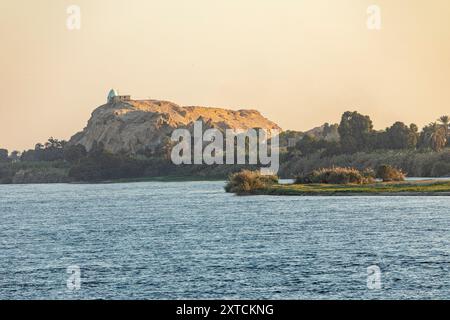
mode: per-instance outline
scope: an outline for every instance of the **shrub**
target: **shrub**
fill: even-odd
[[[32,168],[28,169],[22,169],[16,172],[14,176],[11,181],[11,182],[15,184],[46,183],[63,183],[70,182],[66,169],[52,168],[41,168],[39,169]]]
[[[436,177],[449,177],[450,175],[450,163],[441,161],[434,164],[431,171],[431,176]]]
[[[82,161],[80,160],[84,158],[87,156],[87,152],[85,147],[82,145],[78,144],[76,145],[70,145],[65,147],[63,151],[63,154],[64,160],[70,163],[76,163]]]
[[[127,156],[112,154],[104,151],[100,151],[91,154],[87,157],[81,159],[78,164],[71,167],[68,175],[76,181],[86,181],[90,182],[112,180],[126,178],[136,178],[144,176],[145,164],[143,161],[136,160]]]
[[[365,168],[367,169],[362,170],[361,174],[366,178],[371,180],[372,183],[376,178],[376,173],[374,169],[370,168]]]
[[[298,177],[296,180],[296,184],[310,184],[314,183],[327,184],[366,184],[374,182],[373,172],[369,170],[362,172],[354,168],[332,167],[334,168],[324,168],[312,171],[312,172],[306,175]]]
[[[0,165],[0,184],[8,184],[12,183],[12,179],[14,175],[14,171],[8,166]]]
[[[232,174],[229,176],[229,180],[225,188],[226,192],[240,194],[238,195],[250,194],[255,191],[263,189],[271,185],[278,183],[278,177],[274,175],[263,175],[258,171],[254,171],[244,170],[237,173]]]
[[[382,179],[384,183],[385,182],[398,181],[404,181],[405,179],[405,174],[400,170],[389,165],[382,165],[378,167],[377,172],[377,178]]]
[[[0,162],[7,162],[9,160],[8,157],[8,150],[4,149],[0,149]]]

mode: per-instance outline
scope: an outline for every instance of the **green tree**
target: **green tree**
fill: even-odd
[[[145,167],[143,162],[136,160],[125,155],[119,155],[110,153],[100,149],[98,145],[95,152],[90,152],[87,157],[81,159],[77,164],[73,165],[69,171],[69,177],[70,177],[78,181],[99,181],[124,178],[133,178],[140,177],[144,174]]]
[[[341,120],[338,130],[340,137],[341,141],[341,145],[344,152],[349,153],[353,153],[366,150],[370,148],[371,135],[373,132],[373,124],[369,116],[365,116],[356,112],[352,112],[348,111],[343,114]]]
[[[409,125],[410,133],[410,145],[413,146],[415,147],[413,148],[417,148],[419,141],[420,134],[419,133],[419,129],[417,125],[413,123]]]
[[[398,150],[403,149],[411,149],[416,147],[417,143],[417,133],[413,131],[415,126],[409,127],[401,122],[397,122],[386,130],[386,138],[385,145],[390,149],[394,149]]]
[[[61,149],[65,146],[67,142],[63,140],[59,140],[52,137],[50,137],[46,143],[44,145],[46,149]]]
[[[283,148],[294,151],[296,145],[303,135],[303,133],[298,131],[287,130],[282,132],[281,131],[279,138],[280,147]]]
[[[446,115],[442,116],[437,120],[441,123],[441,124],[444,130],[445,134],[445,135],[448,141],[450,130],[449,128],[450,124],[450,117]]]
[[[325,123],[323,126],[322,138],[328,141],[337,140],[339,139],[339,135],[338,130],[339,125],[338,124],[334,124],[330,125],[329,123]]]
[[[445,130],[442,126],[435,122],[430,124],[423,129],[422,134],[421,141],[422,139],[422,145],[428,147],[437,152],[442,151],[445,146],[446,146],[447,142],[447,138]]]
[[[9,157],[9,159],[13,161],[17,161],[21,159],[20,158],[21,155],[19,151],[13,150],[15,151],[12,151]]]
[[[305,134],[296,145],[296,149],[300,150],[301,154],[305,155],[313,153],[318,150],[317,149],[316,145],[318,140],[313,136],[308,134]]]
[[[8,161],[8,154],[9,156],[8,150],[4,149],[0,149],[0,162],[4,162]]]
[[[70,163],[77,163],[82,159],[87,156],[87,152],[85,147],[80,144],[76,144],[78,145],[70,145],[65,147],[63,152],[64,160]]]
[[[437,120],[444,126],[444,128],[448,131],[450,123],[450,117],[446,115],[442,116]]]
[[[22,161],[30,162],[35,161],[40,161],[43,150],[26,150],[21,154],[20,159]]]

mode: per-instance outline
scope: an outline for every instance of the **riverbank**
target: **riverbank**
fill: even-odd
[[[146,177],[141,178],[119,179],[108,180],[97,182],[86,182],[87,184],[98,183],[110,184],[111,183],[125,183],[148,182],[184,182],[207,181],[224,181],[227,179],[222,176],[172,176],[168,176]]]
[[[422,181],[412,181],[389,183],[379,183],[364,185],[342,185],[320,184],[276,184],[260,189],[252,191],[251,195],[298,196],[450,196],[450,181],[426,180]]]

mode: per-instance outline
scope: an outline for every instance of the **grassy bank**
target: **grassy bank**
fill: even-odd
[[[297,196],[341,196],[364,195],[402,196],[450,196],[450,181],[445,181],[427,180],[427,181],[384,183],[378,183],[363,185],[341,185],[319,184],[295,184],[283,185],[277,184],[261,189],[252,191],[252,194],[259,195]]]

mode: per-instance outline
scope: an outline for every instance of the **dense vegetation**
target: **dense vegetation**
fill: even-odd
[[[48,183],[78,181],[101,181],[111,179],[140,177],[144,173],[143,168],[143,163],[125,155],[116,155],[106,152],[101,145],[95,146],[89,153],[82,145],[69,146],[66,142],[51,138],[43,145],[38,143],[34,150],[25,151],[20,155],[16,152],[6,160],[3,156],[3,160],[0,166],[0,183]]]
[[[83,145],[70,145],[65,142],[50,138],[46,144],[38,144],[35,149],[20,153],[16,151],[9,154],[7,150],[0,150],[0,184],[17,183],[49,183],[72,182],[95,182],[119,180],[133,180],[165,176],[170,176],[179,178],[188,177],[195,177],[205,179],[223,179],[231,173],[246,169],[257,170],[255,165],[187,165],[177,166],[171,163],[168,157],[171,153],[162,147],[160,153],[149,155],[141,155],[113,154],[105,150],[101,143],[95,144],[88,152]]]
[[[309,155],[290,157],[281,161],[280,176],[285,177],[292,177],[307,174],[315,169],[333,167],[331,166],[346,167],[352,167],[361,170],[368,168],[377,168],[384,164],[399,168],[406,174],[411,177],[439,177],[450,176],[450,150],[446,149],[440,152],[436,152],[429,150],[383,150],[368,152],[360,152],[353,154],[342,154],[331,156],[324,156],[320,151]]]
[[[269,195],[292,196],[300,196],[319,195],[324,196],[347,195],[404,195],[419,196],[423,195],[450,196],[450,182],[433,180],[415,181],[406,182],[401,171],[388,165],[383,165],[378,168],[376,175],[384,181],[380,182],[374,179],[375,175],[374,170],[366,170],[362,172],[353,168],[332,168],[316,170],[307,176],[299,177],[293,184],[279,184],[277,176],[261,176],[258,171],[244,171],[230,175],[228,182],[225,188],[227,192],[239,195]]]
[[[261,175],[259,171],[255,171],[243,170],[243,171],[236,173],[230,175],[228,182],[225,188],[226,192],[234,193],[240,195],[248,195],[253,193],[259,190],[262,190],[275,184],[278,183],[278,177],[274,175]]]
[[[372,152],[378,150],[431,150],[439,152],[449,145],[449,130],[450,118],[446,116],[441,117],[438,121],[425,126],[420,133],[417,125],[413,124],[407,125],[401,122],[397,122],[385,130],[379,131],[374,130],[372,121],[369,116],[362,115],[357,112],[345,112],[342,116],[340,123],[337,127],[339,139],[335,139],[331,140],[326,138],[326,131],[334,128],[326,124],[324,127],[322,136],[304,135],[300,140],[295,147],[290,150],[291,153],[297,151],[304,155],[320,151],[326,156],[331,156],[341,154],[352,154],[360,152]]]
[[[324,168],[315,170],[310,173],[306,175],[297,177],[296,179],[296,183],[301,184],[364,184],[373,183],[375,176],[373,170],[367,169],[363,171],[358,170],[354,168],[348,168],[335,167],[331,168]]]
[[[377,170],[377,178],[382,179],[383,182],[402,181],[406,180],[405,179],[405,174],[400,170],[391,166],[387,165],[381,165]]]
[[[374,130],[370,117],[354,112],[344,112],[339,124],[326,124],[307,133],[292,131],[283,132],[280,136],[281,155],[279,176],[286,178],[303,177],[319,169],[336,167],[354,168],[362,173],[366,169],[386,165],[402,170],[400,176],[404,175],[422,177],[431,177],[450,176],[450,146],[449,131],[450,117],[444,116],[437,121],[426,126],[421,130],[414,124],[407,125],[401,122],[396,122],[390,127],[380,131]],[[174,166],[169,159],[171,147],[166,141],[156,150],[150,154],[129,155],[124,153],[112,154],[106,151],[101,144],[96,144],[88,151],[81,145],[70,145],[64,141],[51,138],[45,143],[36,145],[34,149],[22,152],[0,149],[0,183],[57,182],[84,181],[100,181],[122,179],[132,179],[163,176],[176,176],[214,178],[224,178],[243,169],[254,170],[259,168],[255,165],[192,165]],[[333,174],[332,179],[341,179]],[[345,175],[340,176],[345,181]]]
[[[339,125],[331,126],[325,124],[324,129],[333,130],[337,127],[338,139],[332,138],[323,131],[321,135],[304,134],[295,145],[286,147],[287,151],[282,155],[281,162],[280,176],[284,177],[303,176],[317,169],[336,166],[341,167],[350,167],[362,170],[369,168],[377,168],[385,164],[399,169],[409,176],[428,177],[450,176],[450,148],[449,129],[450,119],[447,115],[440,117],[438,121],[425,126],[421,132],[415,124],[407,125],[401,122],[396,122],[392,126],[381,131],[374,130],[370,117],[354,112],[344,112]]]

